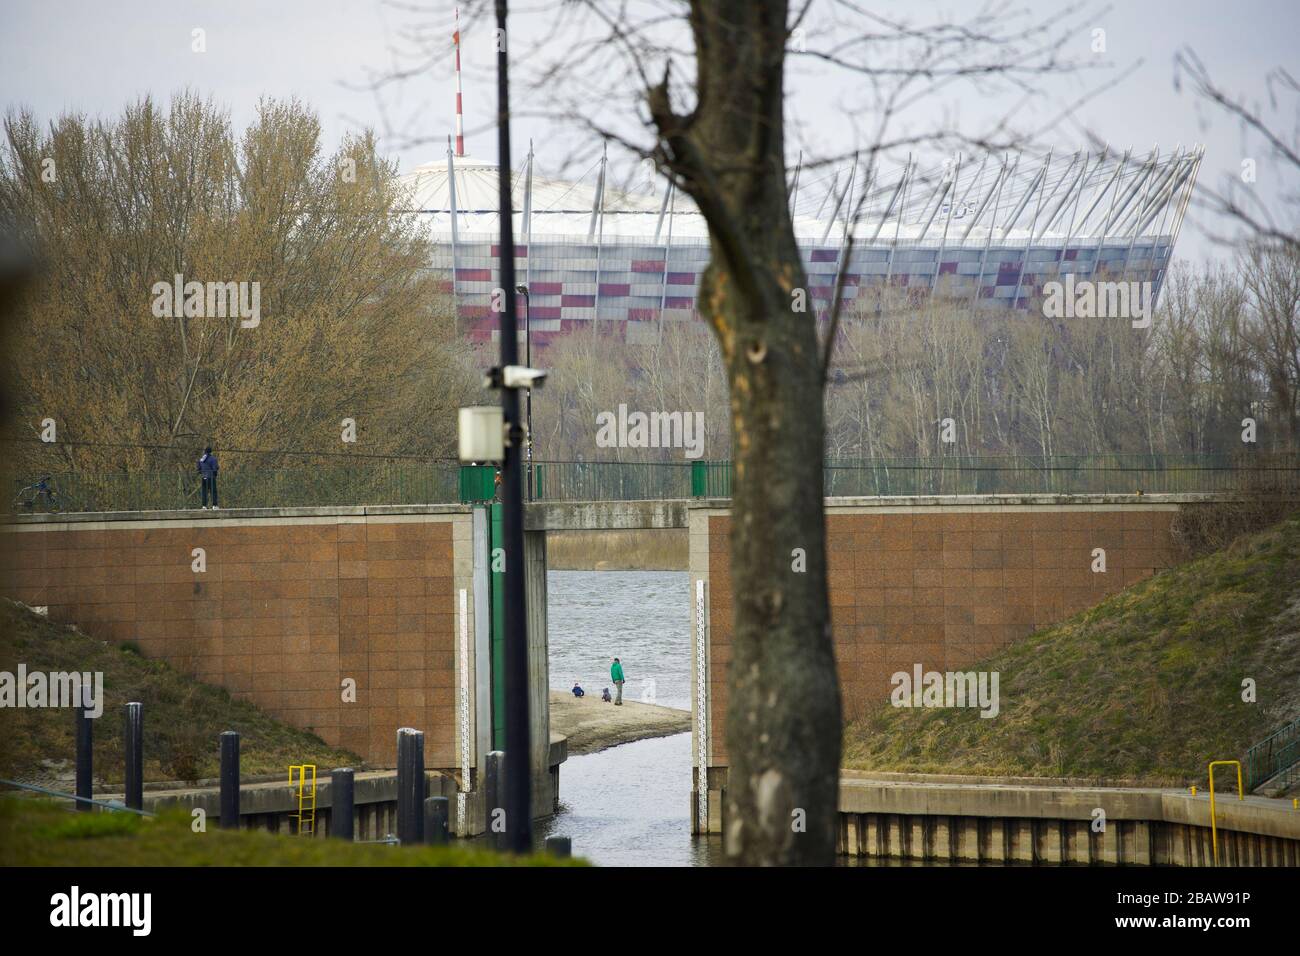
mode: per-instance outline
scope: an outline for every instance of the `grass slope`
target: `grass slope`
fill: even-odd
[[[330,747],[317,736],[274,719],[253,704],[233,699],[225,689],[197,682],[161,661],[142,657],[127,645],[108,644],[69,627],[53,623],[14,602],[0,600],[0,670],[15,673],[21,661],[29,672],[74,671],[104,672],[104,713],[95,723],[94,769],[97,779],[120,788],[124,770],[122,734],[125,702],[138,700],[145,705],[145,780],[192,780],[217,776],[219,763],[218,734],[226,729],[241,732],[241,774],[285,774],[290,763],[313,763],[325,767],[362,764],[356,755]],[[0,775],[56,787],[71,778],[75,749],[73,713],[68,709],[16,709],[0,708]]]
[[[969,669],[1000,672],[1001,712],[985,720],[974,710],[884,707],[846,727],[844,766],[860,770],[1145,779],[1183,785],[1205,780],[1208,760],[1242,758],[1248,747],[1300,713],[1300,513],[1266,531],[1243,537],[1224,550],[1161,573],[1056,626],[1038,632]],[[1244,678],[1256,681],[1258,703],[1242,702]]]
[[[446,847],[401,847],[357,844],[328,839],[281,836],[258,831],[227,832],[213,826],[202,833],[193,833],[189,815],[177,810],[150,819],[124,813],[78,813],[44,800],[9,797],[0,799],[0,866],[451,866],[456,867],[585,865],[579,860],[562,860],[544,855],[517,857],[457,844]]]

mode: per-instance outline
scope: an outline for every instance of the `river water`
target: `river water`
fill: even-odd
[[[551,687],[568,691],[576,678],[590,694],[609,684],[609,659],[618,655],[626,673],[625,697],[690,709],[691,613],[688,572],[552,571],[548,573],[548,627]],[[539,850],[548,835],[570,836],[574,854],[601,866],[706,866],[723,864],[721,837],[692,838],[690,833],[691,735],[686,733],[620,745],[595,754],[570,756],[560,770],[560,812],[536,824],[535,839]],[[840,858],[839,866],[921,866],[935,862]]]
[[[548,627],[551,687],[568,691],[576,678],[591,695],[609,685],[610,658],[620,657],[626,676],[625,697],[683,709],[690,708],[691,646],[689,580],[687,572],[587,571],[548,571]],[[621,745],[595,754],[568,757],[560,772],[560,813],[537,824],[538,843],[550,835],[570,836],[575,854],[604,866],[690,866],[717,863],[722,853],[719,838],[692,839],[690,831],[691,758],[689,733]]]

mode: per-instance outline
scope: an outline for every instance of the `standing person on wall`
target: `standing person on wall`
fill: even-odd
[[[622,702],[623,687],[625,679],[622,667],[619,658],[615,657],[611,667],[611,678],[616,687],[616,694],[614,702],[615,706],[621,706]]]
[[[198,461],[197,468],[201,476],[202,509],[207,511],[209,494],[211,495],[213,511],[218,509],[217,475],[220,468],[216,457],[212,452],[211,446],[207,446]]]

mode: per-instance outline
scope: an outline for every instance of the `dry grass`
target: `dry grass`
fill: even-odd
[[[1038,632],[969,669],[1000,672],[1001,714],[982,720],[976,710],[879,708],[845,728],[845,766],[865,770],[1110,778],[1123,777],[1182,784],[1204,781],[1207,760],[1241,758],[1248,747],[1300,712],[1300,513],[1266,531],[1241,537],[1228,548],[1157,575],[1056,626]],[[1256,681],[1257,703],[1244,703],[1242,684],[1247,677]]]
[[[124,771],[123,737],[124,703],[142,701],[145,715],[145,780],[192,780],[216,776],[219,762],[218,734],[227,729],[241,732],[241,772],[246,776],[284,773],[290,763],[314,762],[323,766],[363,766],[357,755],[328,746],[318,736],[278,721],[249,702],[234,700],[225,689],[195,681],[161,661],[144,658],[129,644],[108,644],[67,626],[56,624],[20,605],[0,600],[0,669],[14,674],[20,661],[29,672],[102,671],[104,675],[104,713],[95,723],[94,767],[96,778],[119,787]],[[60,784],[70,777],[75,748],[73,715],[69,709],[4,709],[0,711],[0,775],[35,783]]]
[[[548,567],[554,570],[686,570],[688,566],[688,533],[684,530],[647,529],[619,531],[571,531],[551,532],[547,533],[547,551]]]

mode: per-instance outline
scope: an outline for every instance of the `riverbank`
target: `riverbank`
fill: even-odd
[[[636,529],[631,530],[577,531],[549,532],[547,536],[547,561],[550,570],[670,570],[685,571],[688,566],[688,539],[686,530]]]
[[[568,738],[568,752],[572,755],[591,754],[617,745],[639,740],[682,733],[690,730],[691,716],[689,711],[627,700],[619,707],[602,702],[597,693],[576,699],[570,692],[550,691],[550,729],[552,734],[562,734]]]

